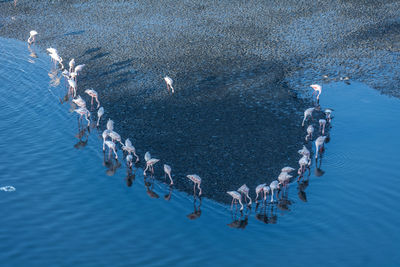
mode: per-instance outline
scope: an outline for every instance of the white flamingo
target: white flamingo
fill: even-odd
[[[332,118],[331,115],[333,111],[333,109],[330,109],[328,108],[324,110],[324,114],[325,112],[327,122],[330,123]]]
[[[303,155],[302,159],[301,157],[299,161],[299,167],[300,165],[298,172],[299,175],[303,174],[305,171],[306,167],[310,166],[311,164],[311,162],[310,157]],[[299,178],[300,180],[300,177]]]
[[[144,176],[146,176],[146,173],[148,169],[150,170],[153,175],[154,173],[154,169],[153,165],[160,161],[159,160],[159,159],[152,158],[147,161],[146,162],[146,167],[143,173]]]
[[[320,128],[319,126],[319,131],[321,131],[321,126],[322,128],[322,135],[324,135],[325,131],[326,122],[328,122],[324,119],[320,119],[319,122]]]
[[[265,185],[263,189],[264,195],[264,201],[266,201],[267,194],[271,193],[270,192],[270,187],[266,185],[266,187]]]
[[[101,118],[104,114],[104,108],[102,107],[100,107],[97,112],[97,116],[98,118],[97,122],[97,126],[98,128],[99,124]]]
[[[129,154],[126,156],[127,166],[130,168],[132,168],[132,162],[133,158],[131,154]]]
[[[303,120],[302,125],[303,127],[305,122],[310,115],[311,119],[313,119],[312,114],[312,112],[316,109],[314,108],[309,108],[305,110],[304,113],[304,118]]]
[[[33,44],[36,40],[36,36],[38,33],[37,31],[33,30],[31,30],[30,33],[30,35],[27,41],[29,45]]]
[[[169,165],[165,164],[164,164],[163,168],[164,168],[165,177],[166,179],[167,174],[170,180],[170,185],[173,185],[174,184],[171,176],[171,167]]]
[[[202,180],[201,179],[197,174],[190,174],[192,175],[187,175],[187,179],[188,177],[194,184],[194,194],[195,196],[195,192],[196,184],[197,184],[199,191],[199,196],[201,196],[202,192],[202,190],[200,186]]]
[[[286,188],[289,183],[290,179],[290,178],[294,177],[290,175],[286,172],[281,172],[279,176],[278,175],[278,180],[281,185],[285,188]]]
[[[90,96],[91,96],[91,105],[93,105],[93,99],[95,99],[98,105],[97,106],[98,109],[100,107],[100,103],[98,99],[98,94],[95,90],[91,89],[86,89],[85,92],[87,94]]]
[[[113,131],[114,124],[113,120],[109,119],[107,122],[106,126],[107,130]]]
[[[323,148],[326,137],[327,136],[320,136],[315,140],[316,152],[315,158],[317,159],[318,157],[318,155],[321,149]]]
[[[240,193],[245,195],[249,200],[248,206],[249,204],[249,207],[252,203],[252,201],[250,197],[249,196],[249,189],[246,184],[243,184],[237,191]],[[246,198],[246,202],[247,204],[247,200]]]
[[[274,201],[274,191],[279,189],[280,188],[279,183],[277,180],[273,180],[275,181],[272,181],[269,187],[270,187],[271,193],[271,203],[275,202]]]
[[[144,156],[144,158],[146,162],[151,159],[151,155],[150,152],[146,152]]]
[[[290,167],[287,166],[287,167],[282,168],[281,172],[288,173],[289,173],[295,170],[294,168]]]
[[[244,207],[241,201],[242,197],[241,194],[236,191],[227,191],[227,195],[228,194],[232,197],[231,210],[232,210],[234,202],[236,203],[234,204],[236,204],[238,200],[241,206],[240,210],[241,212],[244,208]]]
[[[258,196],[262,191],[263,193],[263,190],[266,185],[265,183],[263,184],[261,184],[257,186],[255,190],[256,194],[255,202],[258,203]]]
[[[314,129],[313,125],[309,125],[307,128],[307,135],[305,139],[307,142],[309,138],[310,139],[312,140],[312,135],[314,131]]]
[[[88,127],[90,124],[90,119],[89,121],[90,113],[85,107],[80,107],[82,108],[75,109],[74,112],[78,113],[80,115],[80,119],[82,119],[83,114],[84,115],[86,120],[88,121]]]
[[[129,154],[133,154],[136,158],[136,164],[139,160],[139,158],[137,154],[136,155],[136,150],[129,138],[125,140],[125,145],[121,146],[123,147],[121,148]]]
[[[172,92],[173,93],[174,93],[174,89],[172,85],[173,83],[173,81],[170,77],[166,76],[165,75],[164,79],[166,83],[168,92],[169,92],[170,88]]]
[[[70,92],[72,88],[73,96],[76,97],[76,95],[77,86],[76,82],[72,79],[68,79],[68,83],[70,87]]]
[[[311,89],[312,87],[314,91],[313,92],[312,97],[315,94],[317,94],[317,100],[319,100],[319,96],[321,95],[322,91],[322,87],[320,85],[316,84],[314,84],[310,85]]]
[[[104,130],[102,134],[103,142],[103,151],[105,151],[105,143],[108,136],[109,138],[109,134],[111,131],[107,129],[105,130]]]
[[[298,150],[298,153],[304,156],[310,157],[310,152],[303,144],[303,148],[300,150]]]
[[[75,60],[72,58],[69,63],[69,73],[70,73],[74,72],[75,66]]]
[[[77,106],[82,108],[86,108],[86,102],[81,98],[82,97],[78,95],[76,98],[72,99],[72,102],[76,104]]]
[[[116,146],[114,142],[107,140],[106,139],[105,144],[109,149],[109,153],[111,154],[111,150],[113,151],[115,155],[115,159],[118,159],[118,155],[116,151]]]
[[[118,142],[123,146],[125,145],[121,142],[121,137],[118,133],[114,131],[110,131],[108,135],[109,135],[113,142],[117,141]]]

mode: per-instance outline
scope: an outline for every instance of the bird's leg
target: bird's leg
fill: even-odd
[[[93,99],[94,97],[92,95],[91,100],[91,106],[93,106]]]
[[[170,181],[170,185],[173,185],[174,184],[172,179],[171,174],[168,174]]]
[[[144,175],[145,176],[146,176],[146,172],[149,166],[150,165],[146,164],[146,167],[143,173]]]
[[[232,198],[231,206],[231,210],[232,210],[234,201],[234,198]]]
[[[255,201],[256,205],[258,203],[258,199],[257,201],[259,193],[260,192],[256,192],[256,196]]]
[[[196,183],[194,183],[194,192],[193,196],[195,197],[195,193]]]
[[[133,153],[136,158],[136,163],[139,162],[139,158],[135,152],[133,152]]]
[[[96,95],[95,99],[97,103],[97,108],[101,107],[100,106],[100,103],[97,96]]]

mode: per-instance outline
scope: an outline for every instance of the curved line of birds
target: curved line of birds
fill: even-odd
[[[53,48],[46,48],[53,62],[61,67],[62,75],[67,79],[69,86],[69,91],[73,97],[72,102],[79,106],[73,111],[80,115],[80,121],[84,115],[89,127],[91,122],[89,118],[92,115],[86,107],[86,103],[81,96],[77,95],[77,77],[86,64],[76,65],[74,58],[69,61],[69,70],[65,69],[62,58],[58,54],[57,50]],[[112,151],[118,160],[117,147],[117,143],[120,143],[123,151],[127,152],[126,163],[128,168],[132,168],[133,164],[133,156],[135,156],[135,163],[139,162],[139,158],[132,143],[128,137],[123,144],[120,135],[114,131],[114,123],[110,118],[102,134],[103,142],[103,151],[105,151],[107,146],[110,156]],[[291,172],[296,170],[288,166],[283,168],[277,179],[273,181],[268,185],[265,183],[258,185],[255,189],[256,196],[255,201],[257,204],[259,195],[263,193],[263,204],[267,199],[267,195],[271,195],[270,203],[274,203],[274,193],[278,194],[281,189],[286,190],[292,177]],[[326,125],[331,123],[333,109],[326,109],[322,112],[325,114],[325,119],[319,119],[319,131],[322,135],[315,139],[315,145],[316,151],[315,156],[316,160],[321,152],[322,153],[327,136],[325,134]],[[249,195],[250,189],[245,183],[240,188],[235,191],[226,191],[232,197],[231,210],[238,202],[241,206],[240,211],[244,210],[243,199],[244,198],[248,207],[251,207],[252,200]],[[311,162],[311,153],[303,144],[303,148],[297,152],[302,156],[298,162],[299,166],[297,173],[299,175],[298,182],[308,168],[310,168]],[[317,106],[309,108],[304,111],[304,117],[302,123],[303,128],[310,117],[313,121],[313,111],[320,111],[319,102],[319,98],[322,92],[322,87],[316,83],[309,86],[314,90],[312,96],[316,95],[317,102]],[[97,127],[99,126],[100,120],[104,113],[104,108],[100,106],[97,92],[92,89],[86,89],[85,93],[91,97],[91,106],[96,99],[97,105]],[[149,170],[153,176],[154,173],[154,165],[161,160],[152,158],[150,152],[146,152],[144,156],[146,166],[143,172],[145,177]],[[198,196],[202,195],[201,184],[202,180],[199,175],[195,174],[185,176],[194,183],[193,193],[196,197],[196,184],[199,191]],[[163,164],[164,174],[169,177],[171,187],[174,183],[171,174],[172,170],[171,165]],[[174,93],[173,80],[167,76],[163,78],[165,80],[168,92]],[[307,134],[305,140],[312,140],[312,136],[315,130],[313,125],[309,124],[306,130]],[[32,30],[28,39],[29,46],[35,43],[37,32]]]

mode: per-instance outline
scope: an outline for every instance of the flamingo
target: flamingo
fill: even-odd
[[[150,152],[146,152],[144,156],[144,158],[146,162],[151,159],[151,155]]]
[[[169,92],[170,88],[172,91],[172,93],[174,93],[174,89],[172,85],[173,84],[173,80],[171,78],[167,76],[165,76],[164,79],[166,83],[168,92]]]
[[[290,167],[286,167],[282,168],[281,172],[288,173],[289,173],[295,170],[294,168]]]
[[[241,194],[236,191],[227,191],[227,195],[228,193],[232,198],[231,209],[232,211],[234,201],[235,203],[236,204],[238,200],[241,206],[240,210],[241,212],[244,208],[244,207],[241,201],[242,197]]]
[[[80,64],[82,65],[77,65],[74,70],[74,71],[78,76],[79,72],[81,72],[85,66],[85,64]]]
[[[61,57],[56,53],[50,53],[50,56],[54,62],[54,63],[58,62],[60,64],[62,69],[64,69],[63,61],[62,57]]]
[[[309,86],[314,89],[314,91],[312,95],[313,96],[315,94],[317,94],[317,99],[319,102],[319,96],[320,96],[322,92],[322,88],[321,86],[317,84],[314,84]]]
[[[107,140],[104,142],[105,144],[109,149],[109,153],[111,153],[111,149],[113,151],[115,155],[115,159],[118,159],[118,155],[116,151],[116,146],[114,142]]]
[[[332,118],[331,115],[333,111],[333,109],[330,109],[328,108],[324,110],[324,114],[325,112],[327,122],[330,123]]]
[[[298,153],[304,156],[307,156],[309,159],[310,155],[310,151],[303,145],[303,148],[300,150],[298,150]]]
[[[98,109],[100,107],[100,103],[98,99],[98,94],[95,90],[91,89],[86,89],[85,92],[87,94],[90,96],[91,96],[91,105],[93,105],[93,99],[95,98],[96,101],[98,105],[97,106]]]
[[[289,182],[290,178],[294,177],[290,175],[286,172],[280,172],[282,173],[278,176],[278,180],[281,185],[283,185],[283,187],[286,187]]]
[[[164,167],[165,177],[166,179],[167,174],[170,180],[170,185],[173,185],[174,184],[172,179],[171,176],[171,167],[169,165],[165,164],[164,163],[163,169]]]
[[[31,30],[30,33],[30,35],[27,41],[29,45],[33,44],[36,40],[36,36],[38,33],[37,31],[33,30]]]
[[[193,183],[194,181],[194,196],[195,194],[196,184],[197,184],[199,191],[199,197],[201,196],[202,192],[202,190],[200,186],[202,180],[201,179],[197,174],[190,174],[192,175],[187,175],[187,179],[188,177]]]
[[[113,142],[118,141],[123,147],[124,145],[121,141],[121,137],[118,133],[114,131],[110,131],[108,135],[109,135]]]
[[[105,142],[107,137],[109,136],[110,130],[106,129],[107,130],[104,130],[102,134],[103,142],[103,151],[105,151]]]
[[[69,63],[69,71],[70,73],[74,72],[75,66],[75,60],[72,58]]]
[[[146,176],[146,173],[149,168],[151,172],[153,175],[154,173],[154,169],[153,165],[157,163],[158,161],[159,163],[159,159],[152,158],[147,161],[146,162],[146,167],[143,173],[144,176]]]
[[[104,114],[104,109],[105,108],[101,107],[98,109],[97,115],[98,119],[97,122],[97,126],[98,128],[99,124],[101,118]]]
[[[82,116],[85,115],[85,118],[88,122],[88,127],[90,124],[90,120],[87,118],[90,117],[90,112],[84,107],[83,107],[73,110],[80,115],[80,119],[82,119]]]
[[[306,135],[305,140],[308,141],[309,137],[312,141],[312,135],[314,131],[314,129],[313,125],[309,125],[307,128],[307,137]]]
[[[299,167],[298,174],[300,175],[304,173],[306,167],[310,166],[311,162],[310,158],[308,156],[304,155],[299,161],[300,169]],[[299,178],[300,180],[300,177]]]
[[[58,51],[54,48],[50,48],[52,47],[46,49],[49,53],[50,54],[58,54]]]
[[[321,131],[321,126],[322,128],[322,135],[324,135],[326,123],[327,121],[324,119],[320,119],[319,122],[320,128],[319,126],[319,131]]]
[[[123,147],[121,148],[129,154],[133,153],[132,154],[136,157],[136,164],[139,160],[139,157],[137,156],[135,147],[133,146],[131,140],[130,142],[129,138],[125,140],[125,145],[121,146]]]
[[[113,129],[114,124],[113,120],[109,119],[107,122],[106,127],[108,130],[112,131]]]
[[[303,127],[306,120],[307,120],[308,116],[311,116],[311,120],[312,118],[313,120],[312,113],[315,109],[316,108],[309,108],[305,110],[304,113],[304,118],[302,124]]]
[[[127,166],[130,168],[132,168],[132,162],[133,158],[131,154],[129,154],[126,156]]]
[[[265,183],[263,184],[261,184],[257,186],[255,190],[256,194],[255,202],[258,203],[258,197],[259,193],[263,191],[263,190],[266,185]]]
[[[82,97],[78,95],[76,98],[72,99],[72,102],[76,104],[77,106],[82,108],[86,108],[86,102],[81,98]]]
[[[266,201],[266,197],[268,193],[269,195],[270,191],[270,187],[266,185],[266,186],[263,187],[264,197],[264,201]]]
[[[70,87],[70,91],[72,88],[73,94],[73,96],[76,97],[76,92],[77,86],[76,82],[72,79],[68,79],[68,83]]]
[[[274,191],[278,189],[280,189],[279,182],[277,180],[273,180],[275,181],[272,181],[269,187],[270,187],[271,193],[271,203],[275,202],[274,201]]]
[[[317,159],[318,157],[318,155],[320,151],[323,148],[326,137],[327,136],[320,136],[315,140],[316,152],[315,158]]]
[[[249,196],[249,189],[246,184],[243,184],[237,191],[242,194],[243,194],[250,200],[248,204],[250,206],[252,203],[252,201],[250,197]],[[247,200],[246,198],[246,202],[247,204]]]

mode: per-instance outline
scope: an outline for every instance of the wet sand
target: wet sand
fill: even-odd
[[[252,187],[277,177],[281,168],[287,165],[297,167],[297,150],[304,144],[305,129],[301,128],[302,112],[311,105],[309,83],[322,83],[348,76],[353,80],[362,81],[385,93],[400,97],[397,60],[399,53],[399,3],[394,1],[374,2],[356,1],[330,2],[298,1],[273,1],[261,4],[238,1],[206,2],[183,2],[177,7],[174,1],[147,1],[140,3],[94,1],[89,4],[81,1],[17,1],[0,2],[0,36],[26,40],[31,29],[39,31],[37,46],[43,49],[51,46],[57,48],[66,62],[73,56],[78,64],[85,63],[87,67],[79,78],[79,91],[91,87],[97,90],[108,117],[115,119],[117,131],[125,138],[130,137],[142,158],[146,150],[171,165],[178,180],[177,187],[190,192],[192,186],[183,175],[197,172],[203,179],[205,195],[219,201],[230,200],[223,192],[235,189],[245,182]],[[175,80],[176,94],[168,95],[162,78],[167,74]],[[162,173],[159,165],[158,174]]]

